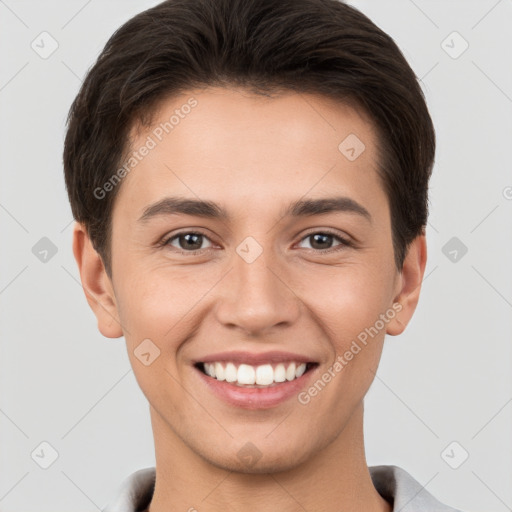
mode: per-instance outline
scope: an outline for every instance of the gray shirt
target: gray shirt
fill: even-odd
[[[461,512],[461,511],[442,504],[436,499],[418,482],[408,473],[400,467],[392,465],[381,465],[379,466],[370,466],[369,469],[374,486],[381,496],[393,505],[393,512]],[[155,479],[155,467],[140,469],[128,476],[121,484],[114,499],[109,502],[102,512],[140,512],[146,510],[153,495]]]

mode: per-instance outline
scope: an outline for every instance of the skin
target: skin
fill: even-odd
[[[86,297],[95,314],[100,332],[109,339],[124,336],[135,376],[149,403],[156,453],[156,486],[149,512],[189,510],[207,511],[392,511],[392,506],[374,489],[366,463],[363,436],[363,399],[371,384],[381,356],[385,334],[398,335],[404,330],[416,307],[426,263],[425,235],[418,236],[410,246],[401,272],[394,261],[388,200],[376,171],[376,136],[370,119],[347,105],[316,95],[288,93],[270,98],[257,96],[241,89],[208,88],[189,92],[162,102],[151,127],[133,127],[132,149],[140,148],[155,127],[193,96],[199,104],[124,178],[113,209],[112,280],[108,277],[83,225],[75,223],[73,247]],[[226,404],[207,389],[191,364],[199,357],[222,351],[243,350],[254,353],[281,350],[307,355],[319,364],[307,386],[319,378],[362,332],[395,304],[400,303],[403,309],[305,406],[294,397],[271,409],[248,410]],[[230,221],[187,215],[161,215],[141,224],[138,220],[149,205],[167,196],[216,201],[230,213]],[[369,210],[371,221],[354,212],[333,212],[297,218],[281,215],[292,200],[347,196]],[[177,238],[159,248],[156,242],[187,230],[205,233],[199,254],[191,255],[186,240]],[[352,132],[366,145],[363,154],[350,162],[337,147]],[[147,337],[160,349],[160,355],[148,366],[142,364],[133,351]],[[255,239],[264,252],[249,264],[235,250],[248,235]],[[262,456],[250,467],[236,453],[250,441]],[[335,234],[318,246],[310,235],[327,231]],[[336,236],[348,239],[353,245],[344,245]]]

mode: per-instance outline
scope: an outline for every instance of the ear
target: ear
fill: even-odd
[[[82,224],[75,222],[73,233],[73,252],[78,266],[82,284],[88,303],[96,316],[99,330],[105,337],[112,338],[118,338],[122,336],[123,332],[119,319],[113,286],[110,279],[107,274],[101,258],[93,246],[85,227]]]
[[[390,335],[399,335],[404,331],[408,323],[412,317],[418,302],[426,264],[427,256],[427,250],[425,234],[421,234],[412,241],[408,249],[404,262],[402,270],[399,275],[397,281],[397,291],[394,301],[393,309],[396,311],[396,315],[387,325],[386,333]]]

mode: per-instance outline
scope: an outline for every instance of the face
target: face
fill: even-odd
[[[388,200],[377,174],[376,136],[370,121],[352,108],[320,96],[290,93],[270,98],[253,95],[238,89],[210,88],[192,91],[162,103],[151,127],[133,129],[130,149],[150,148],[122,181],[113,212],[111,315],[98,314],[100,331],[112,337],[124,334],[135,377],[150,404],[156,443],[179,443],[215,466],[238,471],[269,472],[295,467],[335,441],[359,408],[377,369],[385,333],[396,334],[410,317],[404,296],[404,276],[395,268]],[[259,462],[247,468],[246,452]]]

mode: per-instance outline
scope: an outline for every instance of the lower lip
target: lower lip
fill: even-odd
[[[264,388],[259,388],[243,387],[224,381],[220,381],[205,374],[197,368],[193,367],[211,391],[224,401],[233,406],[248,409],[264,409],[274,407],[284,402],[293,396],[297,396],[300,391],[305,387],[306,383],[316,371],[317,365],[307,371],[301,376],[291,381],[287,381]]]

